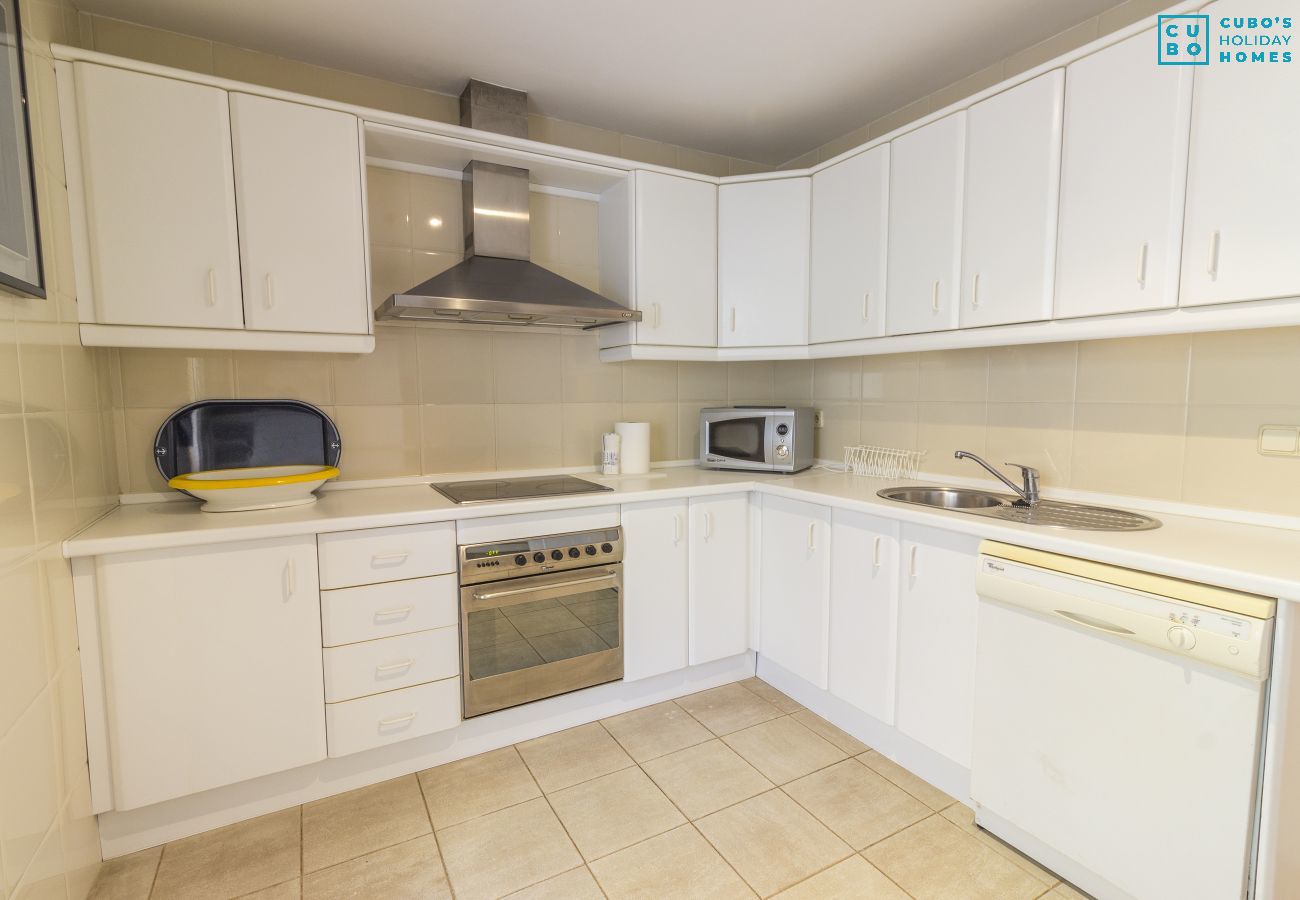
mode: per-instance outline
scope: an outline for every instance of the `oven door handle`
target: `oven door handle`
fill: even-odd
[[[555,582],[527,587],[481,593],[476,591],[472,595],[474,600],[484,602],[507,597],[573,587],[613,580],[617,578],[617,572],[607,572],[602,575],[559,582]]]

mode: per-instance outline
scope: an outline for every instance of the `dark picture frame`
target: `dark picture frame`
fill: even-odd
[[[0,287],[38,298],[47,297],[37,206],[37,187],[32,145],[27,85],[23,54],[21,18],[18,7],[19,0],[0,0]]]

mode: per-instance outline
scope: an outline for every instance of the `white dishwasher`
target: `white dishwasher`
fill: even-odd
[[[976,586],[980,598],[971,792],[979,824],[1102,900],[1227,900],[1249,896],[1255,834],[1261,738],[1276,600],[1007,545],[983,543]]]

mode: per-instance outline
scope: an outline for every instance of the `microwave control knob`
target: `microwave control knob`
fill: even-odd
[[[572,558],[577,558],[581,555],[581,551],[576,547],[571,547],[568,551],[568,555]]]
[[[789,425],[782,423],[777,426],[776,430],[777,434],[783,436],[789,433]]]
[[[563,552],[557,549],[551,552],[551,558],[556,561],[559,561],[563,559]]]
[[[539,551],[534,553],[532,558],[535,563],[542,563],[546,560],[545,554]]]
[[[524,554],[519,554],[514,557],[514,561],[517,566],[523,566],[527,564],[527,558]]]
[[[779,458],[784,459],[788,457],[790,452],[788,445],[781,444],[776,446],[776,456]]]
[[[1195,632],[1184,626],[1180,625],[1176,625],[1168,629],[1167,637],[1171,645],[1176,648],[1181,650],[1190,651],[1196,646],[1197,640]]]

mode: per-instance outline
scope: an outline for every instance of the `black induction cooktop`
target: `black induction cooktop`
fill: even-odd
[[[457,504],[466,504],[525,499],[534,499],[567,495],[612,491],[613,488],[568,475],[473,480],[430,484],[432,488]]]

